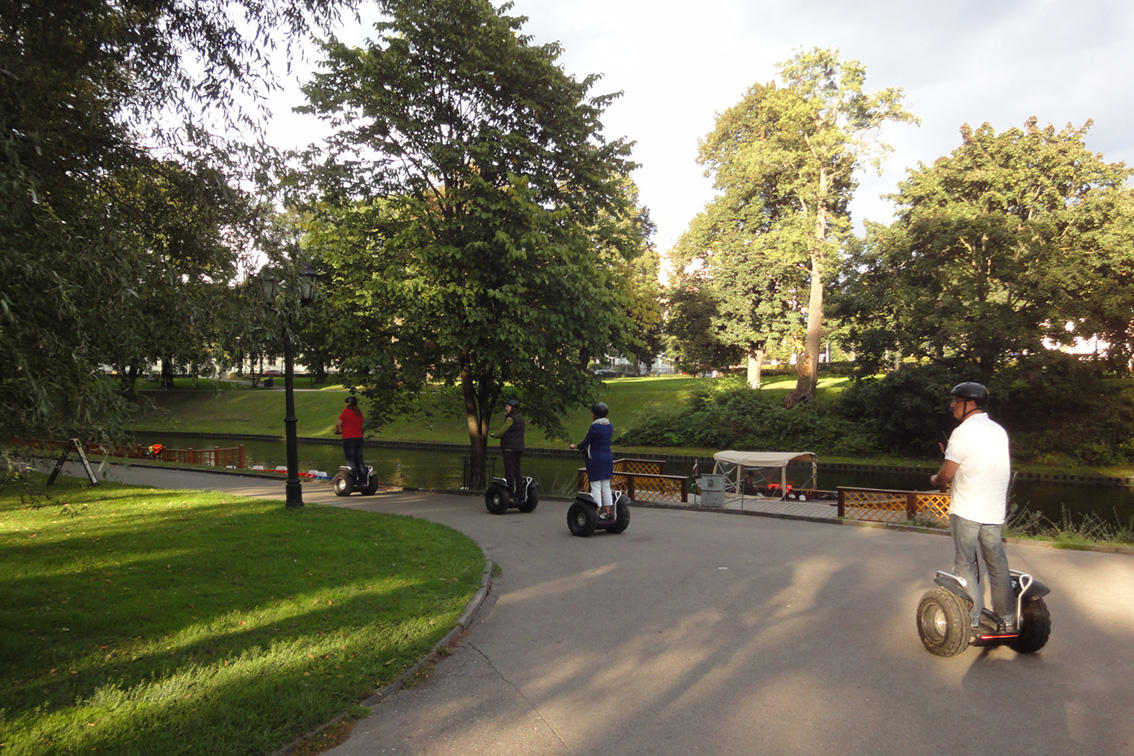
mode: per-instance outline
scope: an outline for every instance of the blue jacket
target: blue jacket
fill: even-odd
[[[577,448],[586,452],[586,466],[588,477],[591,481],[612,479],[614,458],[611,449],[611,441],[613,434],[613,427],[608,418],[600,418],[590,425],[585,439],[581,443],[577,444]]]

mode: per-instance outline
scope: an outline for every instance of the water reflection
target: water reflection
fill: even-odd
[[[365,462],[373,467],[385,485],[431,489],[456,489],[462,486],[463,460],[467,453],[460,451],[428,451],[367,446],[364,451]],[[162,442],[171,447],[200,449],[244,445],[246,466],[260,465],[269,469],[286,465],[286,448],[283,440],[240,439],[220,439],[211,437],[167,435]],[[573,454],[564,458],[529,455],[523,458],[523,474],[537,478],[545,495],[568,495],[576,489],[576,469],[581,466],[579,457]],[[332,443],[299,442],[298,449],[300,471],[320,470],[333,475],[344,462],[341,444],[336,441]],[[503,476],[503,466],[499,459],[495,458],[495,473]],[[140,443],[150,444],[155,441],[139,436]]]
[[[1104,520],[1128,527],[1134,522],[1134,490],[1129,487],[1054,481],[1018,481],[1013,486],[1013,501],[1058,523],[1062,520],[1064,508],[1078,517],[1089,512]],[[464,451],[429,451],[366,446],[365,458],[386,485],[430,489],[456,489],[462,485]],[[284,440],[238,439],[166,435],[159,438],[155,433],[153,438],[139,436],[139,442],[147,444],[158,442],[177,448],[203,448],[245,445],[246,465],[261,465],[272,468],[286,464]],[[819,464],[819,486],[831,490],[841,486],[849,486],[903,490],[928,490],[927,474],[897,471],[833,470]],[[523,459],[524,474],[537,478],[545,495],[568,496],[576,489],[576,471],[581,465],[581,459],[573,454],[559,457],[529,455]],[[343,460],[341,444],[301,442],[298,448],[301,471],[318,470],[334,474]],[[692,460],[685,462],[670,462],[669,474],[691,474]],[[711,469],[711,460],[700,463],[701,472]],[[496,458],[496,474],[503,474],[502,464]]]

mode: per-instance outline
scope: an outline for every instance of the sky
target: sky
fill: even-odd
[[[715,193],[697,162],[698,141],[712,130],[717,116],[739,101],[750,86],[776,79],[777,64],[814,47],[838,50],[841,60],[858,60],[866,67],[866,91],[895,87],[905,90],[905,108],[921,118],[921,126],[894,124],[883,127],[879,138],[894,148],[880,177],[865,171],[851,209],[856,221],[890,222],[893,207],[880,196],[894,192],[909,170],[950,153],[960,145],[960,126],[990,123],[998,133],[1036,117],[1041,125],[1080,126],[1093,118],[1086,145],[1110,162],[1134,162],[1134,1],[1120,0],[697,0],[514,0],[510,15],[529,17],[523,29],[536,44],[559,42],[563,48],[559,64],[576,79],[599,73],[593,93],[623,92],[603,117],[606,137],[634,140],[635,182],[658,230],[653,241],[664,255]],[[312,133],[295,116],[281,116],[276,127],[281,144]],[[365,24],[342,29],[341,40],[361,43],[373,31]]]

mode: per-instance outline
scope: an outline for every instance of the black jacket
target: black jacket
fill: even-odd
[[[525,421],[518,411],[514,409],[508,414],[512,421],[512,425],[505,431],[501,437],[501,449],[505,449],[515,451],[520,451],[524,450]]]

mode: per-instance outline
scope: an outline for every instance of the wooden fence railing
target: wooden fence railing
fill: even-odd
[[[179,449],[162,446],[149,447],[140,445],[105,447],[91,441],[83,446],[86,453],[92,455],[107,455],[120,458],[153,459],[160,461],[219,467],[230,467],[243,469],[245,465],[245,450],[243,445],[235,447],[215,447],[203,449]],[[16,445],[34,449],[51,450],[63,450],[69,442],[53,440],[27,439],[17,437],[12,440]]]
[[[614,474],[611,485],[613,489],[623,491],[633,501],[650,501],[687,503],[689,499],[689,478],[685,476],[664,475],[665,462],[659,460],[621,459],[614,462]],[[585,468],[578,468],[578,491],[589,491],[589,479]]]
[[[951,497],[949,493],[905,491],[876,489],[848,488],[838,487],[838,516],[861,520],[883,522],[910,522],[922,519],[941,525],[947,525]]]

